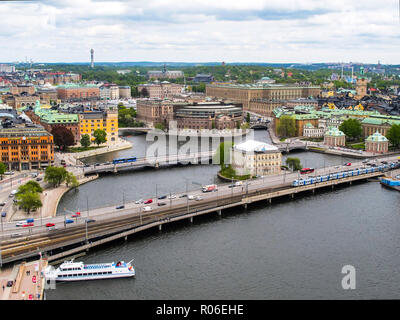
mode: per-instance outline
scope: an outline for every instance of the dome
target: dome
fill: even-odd
[[[329,127],[325,134],[327,136],[345,136],[345,134],[337,128],[335,127]]]
[[[387,138],[378,132],[373,133],[375,134],[369,136],[366,140],[366,141],[375,142],[387,142],[388,140]]]

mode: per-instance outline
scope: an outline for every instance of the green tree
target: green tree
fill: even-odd
[[[72,172],[68,172],[65,179],[66,186],[69,187],[70,184],[72,188],[75,188],[79,186],[79,183],[76,177]]]
[[[286,165],[294,171],[298,171],[298,170],[302,169],[301,163],[299,158],[290,157],[286,159]]]
[[[46,168],[44,180],[50,184],[54,187],[60,186],[59,185],[63,182],[64,182],[67,176],[67,170],[63,167],[58,167],[50,166]]]
[[[80,142],[82,147],[87,148],[89,147],[91,143],[90,138],[91,137],[87,134],[85,134],[81,136]]]
[[[155,129],[163,130],[164,132],[165,128],[165,125],[161,123],[156,123],[154,126]]]
[[[246,118],[246,122],[249,123],[250,123],[251,120],[250,115],[251,114],[247,113]]]
[[[361,122],[356,119],[350,119],[343,121],[343,123],[339,126],[339,130],[341,130],[347,137],[351,139],[355,139],[359,138],[362,134],[362,129]]]
[[[107,140],[106,135],[107,137],[107,134],[105,130],[100,129],[96,129],[93,134],[94,138],[95,138],[94,142],[98,145],[99,145],[106,142]]]
[[[231,156],[231,151],[233,146],[233,142],[229,141],[221,142],[217,150],[217,152],[215,156],[215,162],[219,162],[222,172],[226,167],[226,166],[230,161]]]
[[[31,210],[40,208],[42,205],[39,194],[35,192],[28,192],[21,194],[17,199],[17,204],[25,211],[26,211],[29,215]]]
[[[277,126],[277,132],[279,136],[288,137],[292,137],[296,135],[296,122],[294,117],[286,115],[284,115],[280,117],[279,122]]]
[[[15,196],[17,198],[22,195],[29,192],[36,193],[42,193],[43,191],[43,189],[38,182],[31,180],[32,181],[28,181],[26,184],[22,185],[19,187]]]
[[[389,141],[393,146],[398,147],[400,146],[400,124],[393,124],[389,130],[388,131],[386,136]]]
[[[3,178],[3,174],[6,172],[7,168],[7,167],[4,163],[0,162],[0,171],[1,181]]]

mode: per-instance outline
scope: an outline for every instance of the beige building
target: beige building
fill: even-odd
[[[338,147],[345,146],[346,138],[344,133],[337,128],[333,127],[331,127],[325,132],[324,137],[324,144],[330,146],[334,147]]]
[[[122,99],[130,99],[131,97],[131,87],[129,86],[120,86],[119,89],[119,98]]]
[[[276,107],[285,105],[286,101],[300,98],[317,97],[320,93],[320,87],[316,86],[309,86],[311,87],[279,84],[254,84],[250,85],[240,84],[206,84],[206,96],[232,100],[236,102],[242,103],[245,111],[250,111],[262,114],[268,116],[272,116],[272,110]]]
[[[118,86],[114,84],[105,84],[99,87],[99,89],[100,99],[105,100],[115,100],[119,99],[120,95]]]
[[[177,105],[174,102],[165,100],[148,100],[138,99],[136,107],[137,109],[137,120],[144,122],[148,125],[153,126],[157,123],[161,123],[167,125],[169,121],[173,119],[174,115],[174,105]]]
[[[261,142],[253,140],[249,140],[245,142],[238,144],[233,147],[232,158],[232,166],[237,175],[242,175],[259,176],[280,174],[281,170],[282,158],[281,152],[274,146]]]
[[[180,84],[171,83],[167,81],[159,82],[144,84],[138,85],[138,92],[142,95],[147,97],[151,99],[169,99],[173,97],[181,94],[184,86]]]
[[[365,149],[367,152],[378,153],[384,153],[388,152],[388,150],[389,142],[387,138],[379,133],[380,132],[375,132],[374,134],[368,137],[365,141]]]

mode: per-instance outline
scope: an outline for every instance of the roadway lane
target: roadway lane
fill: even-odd
[[[58,230],[71,227],[77,225],[81,225],[85,224],[85,219],[94,219],[97,221],[113,218],[122,218],[126,216],[132,216],[144,213],[143,207],[150,206],[152,211],[156,211],[179,206],[200,202],[202,201],[184,199],[179,197],[185,193],[175,194],[176,198],[159,200],[153,197],[152,199],[153,203],[149,204],[130,202],[125,203],[123,209],[115,209],[118,204],[101,208],[93,209],[86,211],[81,211],[81,216],[72,218],[70,213],[61,216],[39,219],[35,220],[35,226],[31,228],[16,227],[15,222],[11,223],[4,223],[3,239],[8,238],[13,234],[25,235],[43,233],[47,231],[45,225],[52,222]],[[202,197],[205,201],[217,196],[217,199],[231,196],[244,195],[246,191],[251,192],[270,187],[277,187],[285,183],[290,183],[294,180],[300,178],[300,173],[295,173],[289,173],[278,175],[262,177],[245,182],[241,186],[229,188],[230,183],[220,184],[217,192],[213,192],[203,193],[201,189],[189,192],[190,195]],[[351,166],[334,166],[316,169],[313,174],[301,175],[304,177],[308,177],[321,175],[348,170],[366,166],[360,161],[351,164]],[[383,157],[378,161],[397,161],[397,156]],[[74,222],[70,224],[64,224],[65,219],[72,219]],[[158,202],[166,203],[165,206],[157,207]]]

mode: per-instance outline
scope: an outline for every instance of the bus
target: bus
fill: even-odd
[[[303,174],[312,173],[314,172],[314,168],[304,168],[300,170],[300,173]]]
[[[134,162],[136,161],[136,157],[131,157],[127,158],[117,158],[112,161],[113,164],[125,163]]]

